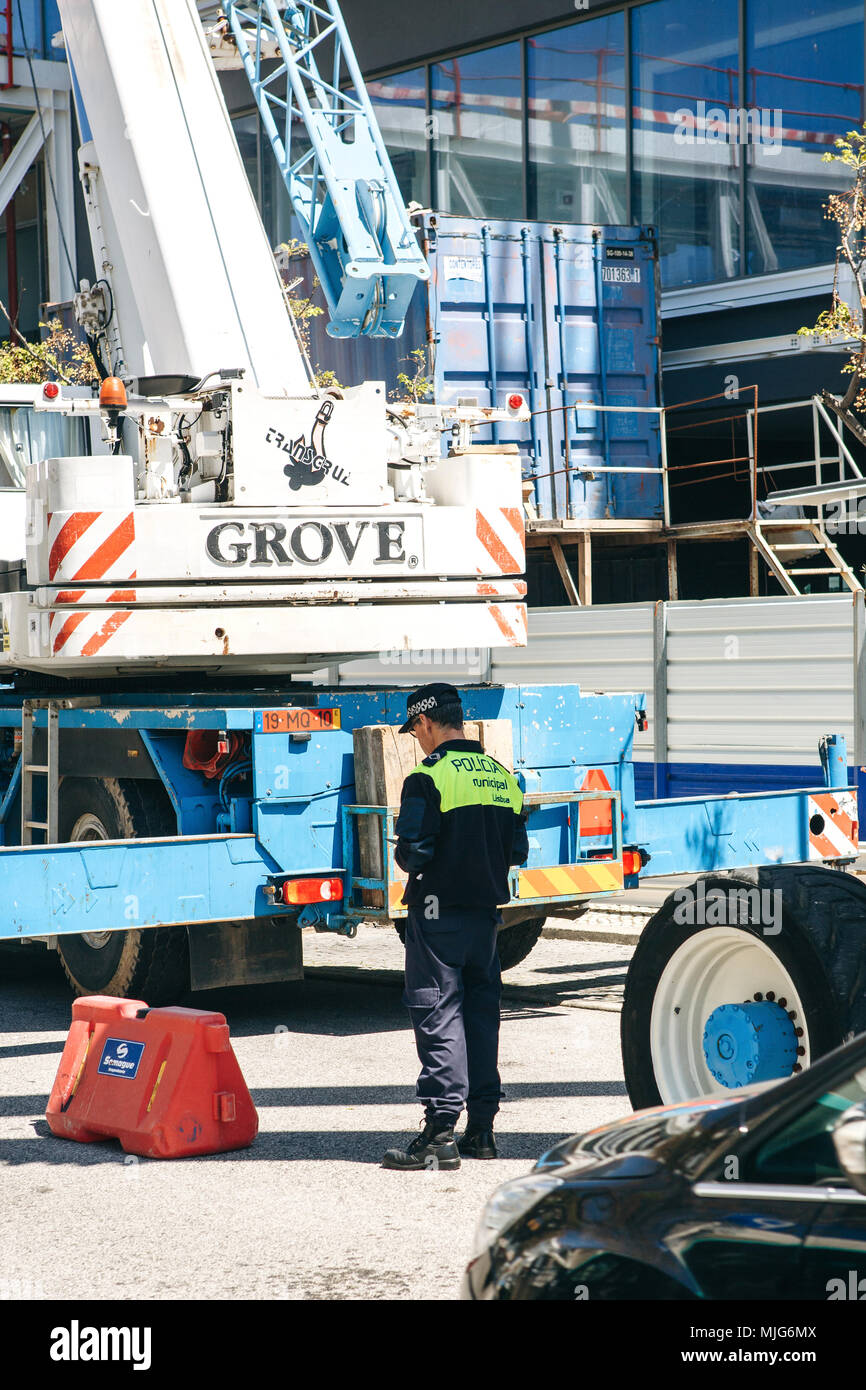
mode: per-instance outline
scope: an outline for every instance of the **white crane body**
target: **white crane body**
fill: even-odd
[[[526,641],[523,513],[518,451],[472,447],[470,430],[492,418],[526,417],[522,401],[500,410],[387,404],[383,383],[369,382],[327,393],[313,381],[238,150],[194,0],[59,0],[84,142],[79,159],[98,279],[78,296],[78,317],[101,347],[107,373],[125,380],[129,404],[120,412],[61,393],[43,408],[102,419],[106,454],[43,460],[27,470],[26,591],[3,595],[3,666],[55,674],[100,677],[167,669],[300,672],[373,650],[518,645]],[[442,457],[441,436],[448,429],[454,446]]]
[[[90,137],[79,153],[83,171],[94,170],[110,262],[103,266],[100,247],[94,246],[98,274],[110,275],[127,374],[136,379],[172,374],[198,380],[222,366],[244,368],[248,382],[269,395],[308,393],[309,382],[285,306],[281,281],[239,153],[195,6],[166,0],[62,0],[61,13],[66,50],[74,76],[82,128]]]

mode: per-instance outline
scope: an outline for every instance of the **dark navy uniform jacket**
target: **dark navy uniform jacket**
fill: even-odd
[[[395,852],[396,862],[410,875],[403,903],[420,907],[433,896],[440,911],[451,909],[493,909],[509,901],[508,867],[526,862],[529,849],[523,807],[523,794],[514,776],[472,739],[450,739],[422,761],[404,781],[396,829],[398,840]]]

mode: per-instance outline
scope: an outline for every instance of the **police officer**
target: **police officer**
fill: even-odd
[[[404,1149],[387,1150],[383,1166],[396,1169],[459,1168],[462,1156],[484,1159],[496,1158],[493,1125],[501,1094],[498,1058],[501,981],[497,945],[498,907],[509,900],[508,866],[524,863],[528,854],[522,791],[512,774],[465,735],[459,691],[449,684],[431,683],[411,694],[402,733],[413,733],[425,756],[404,782],[397,823],[396,861],[410,875],[403,901],[408,905],[404,1003],[408,1006],[421,1067],[416,1093],[426,1108],[422,1132]],[[467,1111],[466,1131],[456,1142],[453,1129],[464,1107]]]

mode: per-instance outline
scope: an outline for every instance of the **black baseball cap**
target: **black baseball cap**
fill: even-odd
[[[407,720],[400,729],[400,733],[409,733],[415,720],[421,714],[428,714],[439,708],[461,702],[460,692],[453,686],[446,683],[431,683],[420,688],[409,695],[407,706]]]

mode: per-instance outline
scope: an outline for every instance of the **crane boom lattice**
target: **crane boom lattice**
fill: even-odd
[[[416,282],[430,275],[415,235],[338,4],[334,1],[221,0],[263,122],[330,308],[329,334],[336,337],[399,336]]]

